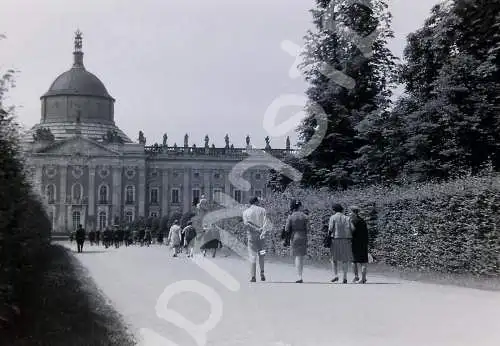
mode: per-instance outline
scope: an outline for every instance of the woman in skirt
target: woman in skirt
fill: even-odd
[[[349,217],[343,214],[343,207],[339,204],[334,204],[333,207],[334,214],[330,217],[328,229],[331,237],[333,238],[330,250],[333,274],[334,276],[331,282],[335,282],[339,281],[338,272],[338,263],[342,262],[343,278],[343,283],[347,284],[347,274],[349,263],[353,261],[352,248],[352,232],[351,221]]]
[[[304,259],[307,252],[307,235],[309,232],[309,221],[307,215],[300,210],[302,205],[300,201],[296,200],[292,200],[290,208],[291,212],[287,219],[285,229],[287,236],[291,239],[290,243],[292,256],[294,256],[298,277],[297,283],[303,283],[302,272],[303,274]]]
[[[350,208],[352,213],[351,220],[353,232],[352,233],[352,248],[354,267],[354,278],[353,282],[359,282],[359,275],[358,266],[360,263],[361,267],[362,277],[360,282],[365,285],[366,281],[367,269],[368,258],[369,236],[367,225],[365,221],[359,214],[360,208],[356,206],[353,206]]]

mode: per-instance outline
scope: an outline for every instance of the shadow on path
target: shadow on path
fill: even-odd
[[[343,286],[348,285],[360,286],[367,285],[398,285],[401,283],[391,282],[368,282],[364,284],[354,283],[346,283],[348,284],[337,283],[325,282],[305,281],[300,285],[308,284],[319,284],[336,286],[337,285]],[[299,284],[294,281],[267,281],[265,282],[260,282],[263,284],[267,283],[282,284],[294,284],[299,285]]]
[[[86,254],[101,253],[105,253],[109,251],[101,250],[82,250],[84,251],[80,254]],[[72,253],[77,254],[78,254],[77,250],[75,250],[71,249]]]

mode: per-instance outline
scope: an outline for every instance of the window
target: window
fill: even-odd
[[[220,188],[214,188],[213,193],[213,200],[218,203],[220,203],[221,202],[223,197],[222,196],[222,189]]]
[[[192,201],[194,205],[198,204],[198,203],[200,199],[201,194],[201,190],[197,188],[196,188],[192,190]]]
[[[194,178],[198,178],[196,179],[200,178],[200,173],[198,172],[194,172]]]
[[[180,203],[179,198],[180,193],[178,188],[175,188],[171,190],[171,202],[176,204],[179,203]]]
[[[158,188],[154,188],[150,190],[150,203],[153,204],[158,204],[159,194],[159,190]]]
[[[241,203],[242,199],[242,191],[240,190],[235,190],[234,193],[234,199],[239,203]]]
[[[262,190],[255,190],[254,193],[255,197],[260,198],[262,198],[263,193]]]
[[[133,222],[134,216],[133,211],[129,210],[127,210],[125,215],[127,223],[129,223]]]
[[[77,201],[81,200],[82,196],[82,188],[81,184],[77,184],[79,183],[75,184],[74,184],[72,188],[72,196],[73,200]]]
[[[150,215],[150,217],[155,218],[159,217],[158,216],[158,213],[156,212],[151,212]]]
[[[255,173],[255,179],[257,180],[261,180],[261,174],[259,173]]]
[[[46,193],[47,199],[49,204],[53,204],[55,200],[55,185],[51,184],[47,186]]]
[[[135,190],[134,186],[127,186],[126,189],[126,203],[130,204],[135,202]]]
[[[80,224],[81,215],[80,211],[73,211],[72,216],[73,229],[76,230]]]
[[[108,199],[108,189],[107,185],[101,185],[99,189],[99,203],[103,203],[103,204],[107,203]]]
[[[104,211],[100,211],[99,214],[99,229],[102,230],[106,228],[107,226],[107,213]]]

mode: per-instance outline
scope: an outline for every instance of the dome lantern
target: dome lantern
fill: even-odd
[[[79,29],[75,32],[74,47],[74,51],[73,53],[74,57],[74,61],[73,68],[84,68],[83,60],[83,56],[84,54],[82,50],[83,42],[83,34]]]

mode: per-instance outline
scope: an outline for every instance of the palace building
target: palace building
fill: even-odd
[[[266,137],[266,149],[253,149],[247,135],[245,148],[236,148],[230,144],[229,135],[225,136],[225,147],[215,147],[206,135],[203,145],[189,144],[189,136],[185,136],[183,146],[169,146],[166,133],[162,144],[146,145],[146,139],[142,131],[138,131],[138,139],[136,143],[115,125],[114,100],[99,78],[85,69],[83,60],[82,33],[77,31],[74,43],[73,66],[55,79],[45,94],[41,96],[41,120],[23,136],[23,145],[27,171],[35,189],[42,197],[53,224],[53,232],[69,232],[81,224],[88,228],[105,228],[120,220],[131,221],[139,217],[159,217],[177,212],[185,213],[190,210],[203,193],[207,199],[216,201],[221,192],[231,196],[238,202],[246,203],[250,196],[266,194],[270,158],[274,159],[274,165],[279,164],[279,159],[292,152],[288,138],[285,149],[272,149]],[[235,183],[233,176],[240,176],[248,182],[247,186]]]

